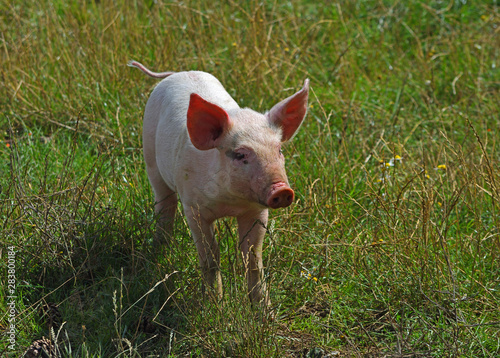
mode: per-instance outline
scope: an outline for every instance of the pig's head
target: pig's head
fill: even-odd
[[[208,150],[215,149],[219,150],[220,168],[227,183],[220,183],[227,188],[227,197],[223,200],[242,200],[259,204],[266,207],[274,208],[287,207],[293,202],[295,192],[289,187],[284,164],[284,157],[281,150],[281,144],[291,139],[300,127],[306,115],[309,86],[309,80],[306,80],[302,89],[293,95],[278,103],[267,113],[261,114],[249,109],[235,109],[227,112],[222,108],[205,100],[195,93],[191,94],[187,117],[187,129],[192,143],[198,150]]]

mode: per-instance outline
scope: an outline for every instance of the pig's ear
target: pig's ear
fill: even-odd
[[[225,110],[220,107],[205,100],[193,92],[190,97],[190,101],[187,113],[187,130],[192,143],[198,150],[207,150],[212,149],[218,146],[222,135],[230,126],[230,120],[228,115]]]
[[[309,89],[309,80],[306,78],[303,88],[298,92],[275,105],[268,113],[268,118],[271,123],[282,128],[282,143],[292,138],[297,131],[306,115]]]

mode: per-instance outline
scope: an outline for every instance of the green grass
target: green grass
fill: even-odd
[[[0,181],[0,356],[17,357],[42,336],[50,338],[58,351],[68,357],[150,357],[154,356],[241,357],[407,357],[494,357],[500,354],[500,199],[499,142],[500,138],[499,9],[496,1],[291,1],[287,2],[119,1],[41,1],[0,2]],[[272,212],[264,249],[264,262],[275,318],[251,307],[245,295],[244,267],[238,254],[234,219],[220,220],[215,228],[221,244],[224,300],[203,299],[196,252],[183,216],[177,218],[175,246],[162,255],[150,249],[155,223],[152,194],[144,169],[141,138],[143,108],[156,81],[125,65],[133,58],[158,71],[202,70],[213,73],[241,105],[263,111],[300,88],[305,78],[311,79],[310,107],[306,123],[285,151],[288,174],[298,200],[289,208]],[[16,249],[16,345],[11,351],[6,334],[9,328],[7,270],[7,247]],[[59,324],[49,324],[55,317],[42,307],[49,303],[57,306]]]

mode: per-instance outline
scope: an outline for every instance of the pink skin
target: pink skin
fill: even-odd
[[[134,61],[130,61],[127,66],[138,68],[146,74],[150,76],[150,77],[162,79],[167,77],[175,73],[176,72],[165,72],[159,73],[151,71],[145,67],[145,66],[138,62]]]
[[[286,183],[282,182],[278,182],[273,184],[269,192],[267,200],[267,206],[274,209],[290,206],[293,201],[294,197],[294,192]]]
[[[253,303],[270,304],[265,284],[261,279],[263,269],[262,258],[262,247],[268,219],[268,207],[273,209],[290,206],[295,196],[288,183],[281,148],[281,144],[291,139],[299,128],[306,114],[309,83],[307,79],[301,90],[277,104],[267,114],[261,114],[249,109],[241,109],[225,90],[216,78],[204,72],[155,73],[133,60],[130,64],[153,78],[166,78],[158,84],[147,103],[144,115],[143,142],[147,173],[155,194],[155,209],[159,218],[157,226],[157,241],[163,239],[172,240],[171,234],[178,199],[180,199],[195,242],[205,284],[212,288],[216,283],[216,293],[222,297],[222,284],[219,267],[220,263],[220,253],[218,243],[214,236],[213,222],[220,217],[231,216],[238,218],[239,246],[245,263],[249,297]]]

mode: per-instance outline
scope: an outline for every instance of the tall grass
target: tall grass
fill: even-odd
[[[499,96],[499,17],[497,1],[364,1],[314,2],[303,0],[285,2],[121,1],[41,1],[0,2],[0,268],[0,304],[1,356],[19,356],[42,335],[52,341],[53,350],[68,357],[210,356],[265,357],[378,356],[493,357],[500,354],[500,253]],[[143,108],[156,82],[125,66],[130,59],[137,59],[155,71],[204,70],[216,75],[240,105],[264,111],[299,88],[305,78],[311,78],[310,108],[305,126],[285,149],[289,176],[298,198],[289,209],[272,212],[265,243],[264,261],[273,312],[255,310],[246,299],[243,266],[238,252],[234,219],[220,220],[215,229],[221,245],[224,301],[203,297],[196,254],[187,225],[180,214],[175,226],[176,242],[162,254],[150,250],[154,227],[153,198],[144,169],[141,138]],[[16,349],[8,347],[7,246],[16,248]]]

